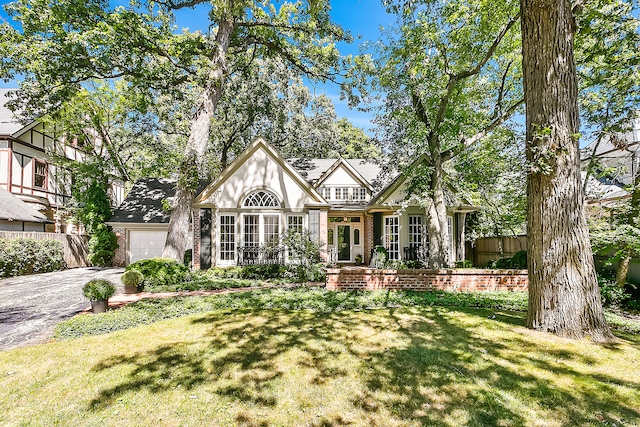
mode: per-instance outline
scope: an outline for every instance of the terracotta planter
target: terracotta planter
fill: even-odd
[[[125,288],[124,293],[127,294],[135,294],[139,292],[138,286],[129,285],[125,285]]]
[[[97,314],[98,313],[104,313],[107,311],[108,307],[108,300],[92,300],[91,302],[92,312]]]

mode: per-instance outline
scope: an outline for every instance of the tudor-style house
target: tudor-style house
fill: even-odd
[[[423,228],[425,223],[424,210],[416,204],[407,203],[405,179],[400,175],[386,181],[382,179],[380,166],[365,160],[343,159],[283,159],[276,149],[261,139],[257,139],[238,156],[214,181],[203,185],[193,203],[192,239],[189,246],[193,251],[193,267],[203,269],[211,267],[287,261],[286,248],[280,247],[280,237],[286,229],[307,230],[322,244],[324,261],[340,264],[353,264],[360,254],[367,264],[375,245],[384,245],[391,260],[413,259],[425,253],[420,250],[426,238]],[[143,259],[162,255],[170,215],[162,207],[162,200],[173,197],[173,180],[151,178],[139,180],[109,222],[118,237],[120,247],[116,253],[116,262],[123,265]],[[464,232],[465,214],[478,209],[466,202],[448,205],[451,260],[464,259]]]
[[[21,123],[5,105],[9,101],[8,94],[12,89],[0,89],[0,187],[11,194],[5,197],[15,197],[47,218],[43,230],[41,225],[29,227],[29,222],[14,221],[14,218],[2,218],[1,230],[30,231],[40,231],[69,233],[77,231],[76,226],[67,220],[64,208],[71,199],[71,184],[73,177],[66,171],[56,166],[52,160],[52,153],[78,161],[85,161],[87,154],[73,142],[66,143],[60,138],[55,128],[46,126],[38,120],[33,120],[27,123]],[[111,197],[114,207],[120,204],[124,197],[124,185],[114,182],[111,189]],[[1,211],[0,216],[9,216]],[[23,228],[27,223],[27,229]]]

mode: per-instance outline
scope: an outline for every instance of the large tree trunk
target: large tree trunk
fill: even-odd
[[[573,51],[575,25],[570,0],[521,0],[524,89],[526,108],[527,156],[532,168],[527,181],[528,203],[527,214],[529,246],[528,260],[529,274],[529,303],[526,327],[576,339],[587,337],[598,342],[612,340],[613,336],[604,318],[589,239],[584,210],[584,197],[579,174],[577,83]]]
[[[189,138],[185,151],[185,157],[180,168],[176,191],[172,206],[167,238],[162,256],[182,262],[188,239],[189,224],[191,217],[191,207],[198,184],[199,173],[211,134],[211,123],[223,91],[223,87],[226,70],[226,59],[231,37],[234,27],[234,19],[231,17],[220,22],[216,38],[217,54],[212,64],[213,68],[209,75],[208,83],[199,100],[199,104],[192,120]]]
[[[433,169],[430,182],[431,186],[431,190],[426,208],[427,218],[427,230],[429,238],[429,254],[428,267],[436,269],[449,267],[450,249],[448,228],[443,186],[443,182],[442,161],[438,147],[432,150],[433,165]]]

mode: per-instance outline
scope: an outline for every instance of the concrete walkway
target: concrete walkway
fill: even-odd
[[[123,285],[119,280],[124,268],[109,268],[87,267],[56,272],[10,278],[0,280],[0,351],[20,346],[44,342],[51,339],[55,325],[60,322],[74,316],[88,307],[89,303],[82,293],[82,286],[91,279],[100,278],[109,280],[116,284],[118,294],[123,292]]]

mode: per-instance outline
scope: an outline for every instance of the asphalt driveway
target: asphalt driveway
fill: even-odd
[[[0,351],[11,349],[19,346],[44,342],[51,338],[56,324],[75,315],[89,306],[89,302],[82,293],[82,286],[89,280],[95,278],[102,278],[110,280],[117,285],[117,293],[123,293],[123,285],[119,280],[124,268],[109,268],[87,267],[56,272],[10,278],[0,280]]]

